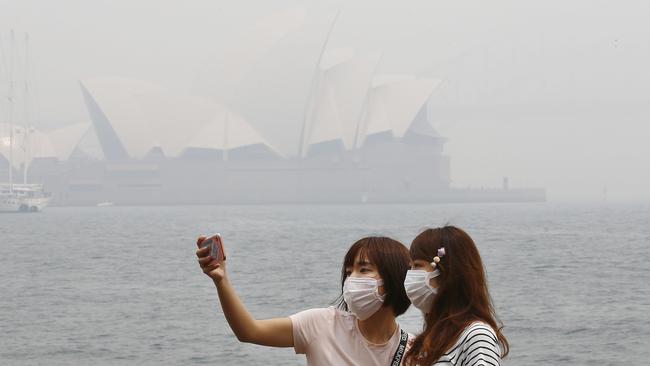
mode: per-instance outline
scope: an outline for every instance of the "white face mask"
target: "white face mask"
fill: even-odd
[[[365,320],[374,314],[382,305],[386,295],[379,295],[378,287],[383,285],[383,281],[370,278],[347,277],[344,283],[343,290],[343,298],[351,312],[356,315],[359,320]]]
[[[434,297],[437,293],[437,288],[433,288],[430,284],[430,280],[440,275],[440,271],[436,270],[432,272],[428,272],[423,270],[408,270],[404,283],[406,293],[412,304],[425,313],[429,311],[433,301]]]

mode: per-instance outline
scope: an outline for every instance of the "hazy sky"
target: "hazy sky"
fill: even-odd
[[[475,1],[452,0],[390,1],[363,0],[333,2],[326,7],[341,10],[328,47],[352,46],[360,50],[381,50],[383,54],[378,73],[407,73],[442,79],[442,86],[432,95],[429,111],[434,124],[449,140],[445,152],[451,156],[453,185],[463,187],[500,186],[503,175],[509,177],[512,186],[547,186],[550,200],[602,200],[606,188],[609,200],[650,200],[650,69],[650,2],[629,0]],[[198,94],[212,64],[220,58],[234,39],[267,13],[298,5],[312,6],[309,2],[285,1],[246,1],[76,0],[58,1],[0,0],[0,32],[5,42],[9,29],[30,33],[39,103],[39,119],[44,126],[88,120],[78,85],[79,79],[104,75],[124,76],[158,83],[182,94]]]

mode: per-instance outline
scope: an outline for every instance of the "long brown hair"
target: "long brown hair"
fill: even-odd
[[[438,291],[428,312],[425,316],[425,329],[415,340],[405,359],[406,364],[422,364],[429,365],[436,362],[454,345],[465,328],[475,321],[481,321],[491,326],[495,332],[501,348],[501,357],[505,357],[509,351],[509,345],[502,332],[502,325],[496,316],[488,290],[484,267],[476,245],[466,232],[454,226],[445,226],[440,228],[428,229],[419,234],[413,241],[410,248],[411,260],[421,259],[430,262],[437,254],[439,249],[444,247],[445,254],[437,265],[441,273],[438,277]]]

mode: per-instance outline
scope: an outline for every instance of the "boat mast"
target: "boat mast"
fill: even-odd
[[[29,63],[29,37],[28,33],[25,33],[25,53],[24,86],[24,115],[23,138],[24,161],[23,166],[23,183],[27,185],[27,170],[30,150],[29,137],[30,132],[29,127],[29,79],[30,74]]]
[[[13,192],[13,156],[14,134],[13,109],[14,105],[14,86],[13,82],[14,60],[15,43],[14,30],[11,28],[10,35],[9,62],[8,63],[8,116],[10,128],[9,141],[9,191],[11,195]]]

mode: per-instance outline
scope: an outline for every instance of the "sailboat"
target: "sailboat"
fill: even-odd
[[[14,148],[17,142],[16,135],[17,130],[14,125],[14,108],[15,102],[13,72],[14,63],[15,39],[13,29],[10,34],[10,46],[8,72],[9,78],[9,84],[7,100],[9,104],[8,108],[9,120],[9,137],[1,139],[4,144],[8,145],[9,153],[9,183],[0,183],[0,212],[38,212],[43,210],[49,203],[51,199],[51,195],[45,191],[42,184],[28,183],[27,178],[28,158],[30,142],[29,137],[31,129],[27,128],[29,106],[28,99],[30,90],[26,75],[25,74],[24,95],[25,114],[24,119],[25,126],[22,130],[22,147],[24,155],[23,164],[23,183],[14,183]],[[29,60],[28,45],[29,39],[28,34],[25,34],[25,71],[28,72]]]
[[[43,210],[48,205],[51,198],[50,194],[45,191],[43,185],[39,184],[10,184],[0,184],[0,212],[38,212]]]

